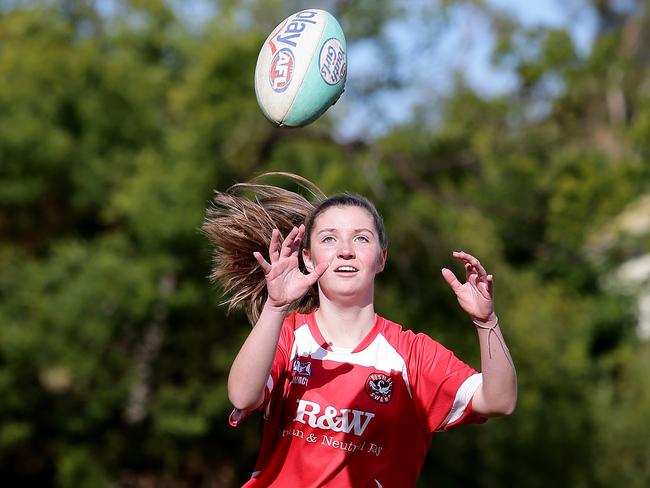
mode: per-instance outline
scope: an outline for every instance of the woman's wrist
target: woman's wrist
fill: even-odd
[[[503,341],[495,331],[499,325],[498,318],[493,310],[490,315],[485,319],[481,319],[474,317],[472,317],[473,322],[477,329],[479,337],[487,335],[488,355],[490,359],[492,358],[491,349],[490,339],[492,334],[495,334],[502,346],[504,346]]]
[[[472,317],[472,320],[475,325],[480,328],[491,328],[498,324],[498,318],[495,312],[493,310],[487,318],[482,318]]]
[[[276,304],[271,298],[267,298],[264,305],[264,309],[271,313],[275,313],[285,315],[287,314],[290,306],[290,304]]]

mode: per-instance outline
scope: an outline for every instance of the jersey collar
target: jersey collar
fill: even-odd
[[[379,333],[385,321],[384,318],[375,313],[375,323],[369,332],[351,352],[352,353],[357,353],[362,351],[369,346]],[[331,352],[332,348],[324,338],[316,322],[315,315],[315,310],[307,315],[307,323],[312,336],[320,347]]]

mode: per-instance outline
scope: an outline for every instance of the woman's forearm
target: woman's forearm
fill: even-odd
[[[289,307],[273,307],[266,301],[258,320],[240,350],[232,364],[228,379],[228,392],[229,398],[234,407],[241,410],[249,410],[258,407],[264,399],[264,390],[276,352],[281,328]]]
[[[511,414],[515,409],[517,398],[517,384],[515,367],[498,324],[495,314],[487,322],[476,322],[481,354],[481,369],[483,380],[473,399],[473,410],[478,414],[489,417]]]

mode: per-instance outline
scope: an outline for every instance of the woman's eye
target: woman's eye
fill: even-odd
[[[370,242],[370,241],[366,236],[360,235],[362,236],[357,236],[356,240],[361,242],[366,243]]]
[[[327,236],[321,240],[323,241],[321,242],[325,243],[329,243],[334,242],[334,238],[331,236]]]

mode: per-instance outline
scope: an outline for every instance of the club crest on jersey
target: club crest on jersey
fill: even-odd
[[[391,376],[381,373],[373,373],[368,376],[365,387],[365,392],[374,400],[380,403],[388,403],[392,397],[393,389],[393,380]]]
[[[292,371],[295,375],[310,377],[312,374],[311,363],[308,359],[304,361],[297,357],[293,360]]]

